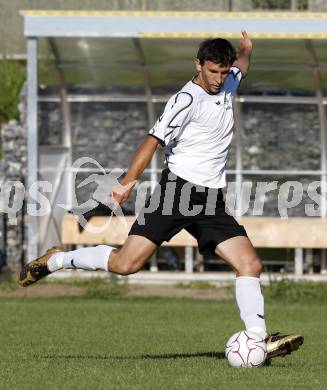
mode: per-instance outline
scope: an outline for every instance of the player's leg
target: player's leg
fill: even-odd
[[[173,213],[163,215],[164,200],[164,196],[166,192],[166,183],[169,177],[169,170],[164,170],[160,183],[146,203],[140,214],[143,218],[135,221],[130,230],[128,239],[120,250],[107,245],[101,245],[94,247],[81,248],[74,251],[64,252],[59,248],[52,248],[43,256],[25,265],[20,275],[18,282],[20,286],[25,287],[35,282],[45,276],[62,268],[66,269],[105,270],[124,275],[137,272],[158,246],[164,241],[168,240],[190,222],[186,219],[182,218],[180,215],[174,216]],[[176,205],[173,198],[177,196],[175,191],[172,201]],[[176,182],[176,188],[182,184]],[[152,199],[154,199],[154,205],[152,205]],[[159,204],[156,203],[159,198]]]
[[[129,236],[122,248],[118,250],[113,247],[106,245],[101,245],[93,247],[86,247],[71,251],[64,252],[59,248],[53,248],[47,251],[45,255],[25,265],[22,270],[19,277],[18,282],[19,286],[25,287],[39,280],[45,276],[61,269],[105,270],[124,275],[136,272],[141,268],[157,247],[154,243],[145,237],[139,236]]]
[[[117,249],[108,245],[101,245],[94,247],[87,247],[68,252],[63,252],[56,254],[49,259],[48,266],[53,271],[57,270],[61,268],[68,269],[103,270],[125,275],[136,272],[141,269],[148,258],[150,257],[157,247],[154,243],[144,236],[130,235],[121,248]],[[53,268],[51,267],[52,263],[55,263]]]
[[[256,332],[266,339],[267,343],[267,360],[279,356],[284,356],[299,348],[303,341],[303,336],[299,334],[293,334],[283,335],[277,334],[268,336],[267,333],[264,312],[264,299],[261,290],[259,279],[262,267],[261,261],[258,256],[249,239],[244,236],[236,236],[220,243],[216,248],[216,253],[231,265],[235,269],[237,277],[236,280],[236,297],[240,312],[241,318],[244,322],[247,330]]]
[[[262,269],[262,263],[255,250],[250,240],[245,236],[237,236],[226,240],[217,245],[215,251],[217,255],[221,257],[227,262],[235,269],[237,277],[243,276],[254,277],[259,277],[261,273]]]
[[[258,256],[249,239],[245,236],[237,236],[226,240],[217,245],[215,252],[233,267],[236,273],[236,298],[240,311],[241,318],[244,322],[247,330],[256,332],[265,338],[267,336],[266,325],[264,315],[264,299],[261,292],[260,281],[260,275],[262,268],[262,263]]]
[[[152,241],[147,238],[143,236],[135,235],[130,235],[121,249],[113,251],[111,253],[108,264],[108,270],[111,272],[123,275],[126,275],[138,272],[144,265],[145,263],[157,248],[157,246]]]

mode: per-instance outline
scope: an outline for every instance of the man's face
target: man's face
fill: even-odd
[[[228,75],[231,66],[226,66],[209,61],[210,60],[205,61],[203,65],[201,65],[199,60],[195,58],[195,66],[198,73],[196,80],[196,82],[200,85],[210,94],[215,94],[220,91],[221,87]]]

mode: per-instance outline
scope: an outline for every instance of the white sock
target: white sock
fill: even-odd
[[[58,252],[50,256],[50,257],[47,263],[47,266],[50,272],[54,272],[59,270],[63,268],[62,263],[63,265],[63,260],[65,253],[66,252]]]
[[[250,277],[242,276],[236,278],[236,298],[238,306],[240,311],[240,315],[245,324],[246,330],[251,331],[257,333],[264,338],[267,336],[266,325],[264,315],[264,300],[263,296],[261,292],[260,283],[260,279],[255,277]]]
[[[98,245],[100,246],[81,248],[73,251],[65,252],[60,252],[53,255],[49,258],[47,265],[51,273],[62,268],[67,269],[75,269],[94,270],[98,269],[108,271],[108,260],[111,252],[114,248],[110,246],[104,245]]]

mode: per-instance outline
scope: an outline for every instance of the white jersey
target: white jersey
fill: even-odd
[[[212,188],[221,188],[226,186],[225,168],[230,144],[233,136],[233,126],[234,122],[232,104],[232,98],[240,83],[242,75],[238,68],[232,67],[219,92],[213,95],[209,94],[200,86],[190,81],[176,94],[171,97],[167,103],[164,111],[149,133],[160,141],[166,147],[165,156],[169,169],[178,176],[195,184]]]

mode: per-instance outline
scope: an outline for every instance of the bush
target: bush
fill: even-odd
[[[266,299],[282,302],[294,303],[299,302],[308,302],[317,301],[321,302],[326,300],[327,292],[327,282],[294,281],[290,280],[286,278],[279,281],[270,281],[269,285],[264,287],[264,294]]]
[[[4,61],[0,61],[0,124],[5,123],[12,119],[19,120],[19,112],[18,107],[21,89],[26,79],[26,69],[25,64],[18,61],[2,60]]]

